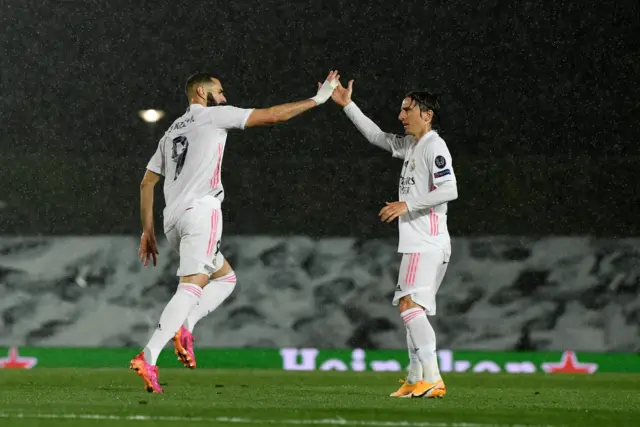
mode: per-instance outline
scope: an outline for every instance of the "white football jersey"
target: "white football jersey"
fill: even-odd
[[[163,213],[165,233],[172,229],[184,211],[193,206],[195,201],[206,196],[214,196],[222,202],[224,198],[224,191],[221,179],[222,160],[226,143],[228,129],[243,129],[253,109],[244,109],[231,106],[223,106],[205,107],[198,104],[191,104],[183,116],[174,121],[159,142],[157,149],[147,166],[148,170],[164,176],[164,194],[166,206]]]
[[[399,185],[399,201],[421,199],[444,182],[456,180],[453,168],[451,155],[445,142],[435,130],[431,130],[416,143],[413,136],[404,136],[388,134],[387,138],[393,157],[404,159]],[[398,253],[416,253],[425,251],[425,245],[437,245],[449,256],[451,252],[450,238],[447,227],[447,202],[433,208],[411,212],[399,217],[399,242]]]

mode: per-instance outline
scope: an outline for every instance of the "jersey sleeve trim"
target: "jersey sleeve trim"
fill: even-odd
[[[162,176],[164,176],[164,175],[159,167],[152,165],[147,165],[146,169],[147,169],[152,172]]]
[[[245,129],[246,125],[247,122],[250,116],[255,109],[253,108],[249,109],[246,109],[246,112],[244,117],[241,123],[241,125],[240,129],[243,130]]]

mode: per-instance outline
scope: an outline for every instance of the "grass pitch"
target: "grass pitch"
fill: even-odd
[[[592,376],[473,374],[449,374],[444,377],[449,394],[441,400],[391,398],[387,396],[398,387],[399,374],[332,372],[237,371],[161,369],[161,383],[166,392],[162,395],[150,394],[143,390],[142,381],[131,371],[124,369],[37,369],[30,370],[0,370],[0,427],[61,426],[93,426],[143,427],[176,425],[192,427],[200,426],[297,425],[326,425],[404,427],[466,427],[542,425],[551,426],[623,426],[640,425],[640,376],[597,374]]]

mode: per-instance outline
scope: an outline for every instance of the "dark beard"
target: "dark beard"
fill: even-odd
[[[208,93],[207,96],[207,107],[209,107],[218,106],[219,104],[211,93]]]

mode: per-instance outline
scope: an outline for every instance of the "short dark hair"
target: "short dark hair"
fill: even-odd
[[[440,99],[441,95],[424,90],[422,91],[412,91],[405,95],[405,98],[409,98],[416,102],[420,109],[420,111],[426,111],[431,110],[433,114],[431,125],[433,129],[439,129],[440,125],[441,113]]]
[[[209,73],[199,72],[190,76],[187,81],[185,87],[185,93],[188,98],[191,91],[196,87],[203,84],[207,83],[211,83],[211,79],[214,77]]]

